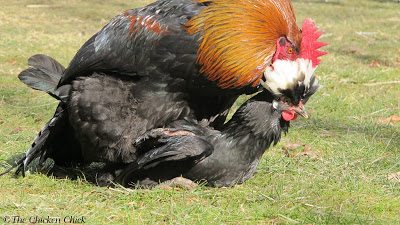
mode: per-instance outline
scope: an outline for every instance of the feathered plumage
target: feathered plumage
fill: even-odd
[[[243,182],[251,177],[255,171],[259,161],[265,150],[272,144],[276,144],[280,139],[282,132],[287,132],[289,123],[281,119],[280,111],[273,108],[272,104],[273,96],[267,92],[262,92],[249,100],[240,107],[229,122],[224,125],[219,131],[207,126],[202,126],[195,121],[187,120],[178,120],[168,125],[164,128],[160,128],[150,131],[138,140],[135,144],[141,153],[137,161],[130,164],[116,177],[116,181],[124,185],[152,185],[181,176],[196,181],[202,181],[211,186],[231,186]]]
[[[260,82],[264,70],[271,64],[273,56],[276,51],[276,41],[281,37],[286,37],[300,48],[301,34],[300,30],[297,26],[294,12],[290,0],[213,0],[211,4],[187,23],[189,33],[193,34],[199,33],[201,43],[198,52],[198,62],[201,66],[201,71],[211,80],[215,81],[223,88],[240,88],[248,85],[257,86]]]
[[[19,165],[19,171],[23,171],[32,159],[39,157],[42,161],[47,157],[53,158],[60,165],[85,164],[100,162],[123,165],[136,162],[142,154],[133,144],[135,140],[151,130],[166,126],[173,121],[186,120],[197,121],[211,129],[222,130],[229,109],[240,94],[254,94],[262,89],[261,80],[272,67],[274,60],[295,60],[300,57],[314,57],[317,50],[321,45],[316,41],[319,36],[314,26],[308,30],[314,34],[302,40],[302,34],[296,24],[293,8],[289,0],[239,0],[227,1],[159,0],[147,6],[126,11],[115,17],[81,47],[66,69],[52,58],[38,54],[29,60],[30,68],[20,73],[20,79],[30,87],[44,91],[61,101],[53,119],[47,124],[27,153],[24,162]],[[275,99],[286,94],[291,104],[299,104],[306,98],[300,86],[290,86],[291,89],[277,93],[273,92]],[[302,112],[299,107],[295,106],[281,110],[295,110]],[[302,46],[313,49],[309,52],[301,50]],[[288,58],[287,48],[295,49]],[[310,45],[302,44],[304,40],[312,40]]]

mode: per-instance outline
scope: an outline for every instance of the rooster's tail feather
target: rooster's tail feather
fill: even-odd
[[[59,82],[65,70],[65,68],[58,62],[54,59],[48,56],[40,54],[38,54],[29,58],[28,61],[29,68],[21,72],[18,77],[23,83],[32,88],[38,90],[43,91],[49,94],[57,99],[61,100],[65,97],[68,92],[64,87],[58,87]]]
[[[44,127],[39,133],[30,147],[22,158],[14,165],[10,168],[0,174],[0,176],[7,174],[15,168],[17,168],[15,174],[17,175],[22,174],[22,176],[25,176],[25,172],[27,168],[35,159],[39,158],[39,166],[43,164],[53,149],[50,145],[55,137],[57,137],[63,129],[63,121],[65,118],[65,113],[61,106],[62,102],[58,107],[54,116]]]

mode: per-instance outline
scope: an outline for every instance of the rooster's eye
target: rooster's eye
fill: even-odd
[[[287,52],[289,53],[287,54],[292,54],[293,52],[293,48],[289,48]]]

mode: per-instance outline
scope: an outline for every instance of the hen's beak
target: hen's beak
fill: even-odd
[[[273,106],[275,109],[279,109],[283,111],[290,111],[305,118],[306,119],[310,118],[309,117],[308,113],[305,110],[304,104],[301,100],[298,105],[295,106],[293,105],[290,106],[289,104],[283,101],[274,100],[273,102]]]
[[[293,106],[292,109],[299,115],[305,118],[306,119],[310,118],[309,117],[308,113],[305,110],[304,104],[301,101],[297,106]]]

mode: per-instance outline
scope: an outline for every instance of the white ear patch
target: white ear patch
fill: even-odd
[[[300,83],[304,84],[306,89],[309,89],[310,81],[316,68],[313,68],[311,60],[300,58],[295,61],[287,60],[276,60],[271,67],[264,71],[265,81],[261,81],[262,86],[270,91],[276,95],[283,95],[279,90],[284,90],[293,88]]]

